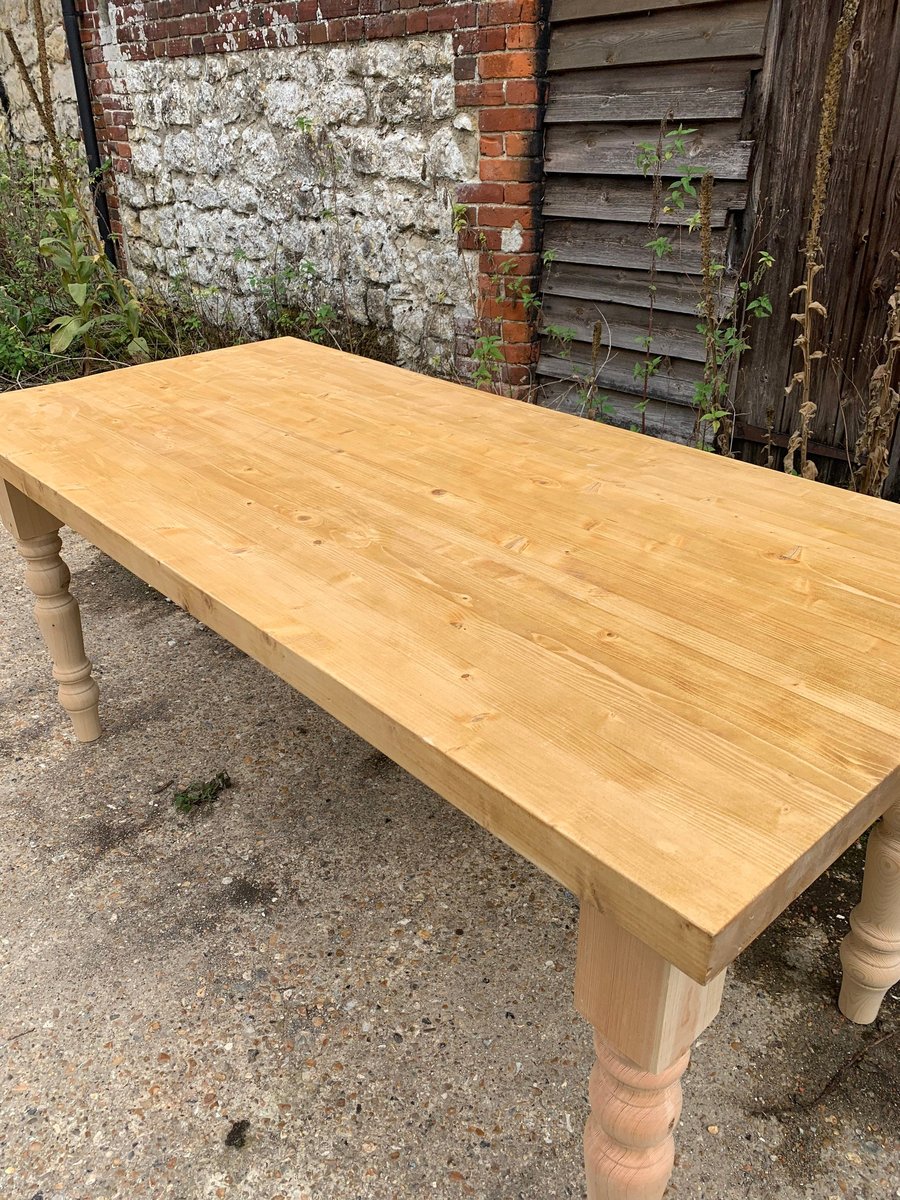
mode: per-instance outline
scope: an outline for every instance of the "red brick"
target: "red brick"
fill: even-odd
[[[511,343],[521,343],[530,342],[534,339],[536,331],[533,323],[524,321],[508,321],[503,321],[502,330],[504,341]]]
[[[457,190],[456,197],[458,203],[472,204],[483,203],[489,204],[502,203],[505,198],[505,189],[503,185],[495,183],[475,183],[463,185]]]
[[[513,131],[536,129],[539,122],[537,107],[502,107],[485,109],[480,116],[480,127],[482,132]]]
[[[458,244],[460,249],[478,251],[499,251],[501,244],[501,235],[499,229],[490,229],[484,230],[469,226],[458,235]]]
[[[509,364],[501,371],[505,382],[514,386],[528,387],[532,381],[531,370],[526,366],[515,365]]]
[[[473,56],[464,56],[455,58],[454,65],[454,79],[458,81],[475,81],[477,74],[477,59]],[[503,103],[503,95],[501,90],[499,103]]]
[[[454,38],[454,47],[457,52],[486,54],[492,52],[503,52],[506,48],[506,32],[504,28],[475,28],[458,32]]]
[[[505,86],[505,96],[506,102],[512,105],[534,105],[539,103],[541,98],[539,85],[536,80],[528,79],[508,81]]]
[[[532,49],[538,45],[539,30],[536,24],[509,26],[506,31],[506,47],[511,50],[516,49]]]
[[[482,156],[493,157],[504,155],[504,138],[502,134],[487,134],[480,137],[480,152]],[[485,175],[482,170],[482,178],[493,178]],[[504,178],[504,176],[492,176],[495,178]]]
[[[366,34],[370,37],[400,37],[406,34],[406,17],[404,13],[392,13],[388,12],[366,19]]]
[[[534,213],[533,209],[520,206],[497,206],[481,205],[478,210],[478,225],[484,227],[509,228],[517,223],[524,229],[532,229],[534,224]]]
[[[540,202],[541,190],[539,184],[535,182],[524,183],[520,182],[505,183],[502,189],[503,193],[502,199],[504,203],[535,206]]]
[[[537,21],[540,15],[540,0],[483,0],[479,8],[479,23],[493,25],[499,24],[507,25],[525,22]]]
[[[492,181],[526,182],[541,175],[541,163],[534,159],[513,159],[505,158],[482,160],[480,175],[483,180]]]
[[[536,132],[521,133],[517,132],[506,133],[505,142],[505,149],[507,154],[512,157],[537,157],[540,152],[540,140]]]
[[[460,83],[455,87],[457,107],[488,107],[504,105],[505,92],[503,83],[492,82],[490,83]],[[469,60],[474,64],[475,60]]]
[[[448,31],[459,27],[459,13],[450,6],[442,6],[441,8],[433,9],[427,13],[427,27],[429,31]]]
[[[529,78],[533,77],[536,71],[536,56],[533,52],[523,51],[483,54],[479,60],[479,70],[482,78],[503,78],[508,79]]]
[[[516,255],[516,261],[519,275],[523,278],[530,279],[536,283],[541,267],[541,261],[540,256],[536,253],[520,253]]]
[[[511,343],[506,334],[506,330],[510,323],[504,322],[502,335],[504,344],[502,351],[505,362],[509,364],[531,364],[535,361],[536,353],[536,347],[532,341]]]
[[[507,299],[490,294],[497,286],[498,281],[494,278],[496,271],[481,272],[486,277],[484,281],[489,294],[482,304],[481,313],[484,319],[505,321],[510,320],[517,323],[525,321],[526,317],[524,305],[519,301]]]

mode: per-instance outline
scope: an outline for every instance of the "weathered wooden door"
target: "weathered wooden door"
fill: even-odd
[[[816,364],[812,390],[819,409],[812,425],[813,453],[821,477],[844,482],[848,476],[848,451],[852,453],[867,406],[869,379],[884,356],[882,344],[888,320],[887,300],[900,278],[900,109],[900,6],[896,0],[861,0],[841,74],[837,124],[822,229],[825,268],[817,281],[818,297],[829,313],[818,329],[827,357]],[[784,391],[800,362],[792,343],[790,314],[798,310],[800,298],[789,295],[803,277],[802,247],[810,213],[826,68],[844,0],[778,0],[773,9],[771,86],[760,121],[758,152],[754,168],[760,219],[776,262],[767,284],[774,306],[773,317],[755,333],[751,350],[744,357],[736,391],[737,408],[745,415],[743,457],[762,461],[770,425],[778,450],[797,424],[796,400]],[[896,489],[899,442],[895,440],[893,479],[887,487]]]

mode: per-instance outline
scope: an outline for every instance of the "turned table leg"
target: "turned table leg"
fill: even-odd
[[[591,1114],[586,1127],[584,1145],[588,1200],[660,1200],[665,1191],[674,1163],[674,1132],[681,1110],[681,1077],[688,1064],[692,1042],[712,1022],[720,1006],[725,972],[702,987],[591,906],[583,903],[581,909],[575,993],[576,1008],[593,1026],[597,1060],[590,1081]]]
[[[0,480],[0,517],[15,539],[19,552],[25,561],[25,580],[36,597],[35,612],[38,625],[54,664],[53,674],[59,685],[59,701],[70,716],[78,741],[91,742],[100,736],[98,708],[99,690],[91,675],[91,665],[85,654],[79,608],[69,591],[70,573],[60,557],[61,541],[57,533],[63,523],[4,480]]]
[[[875,1021],[887,991],[900,981],[900,802],[896,802],[869,836],[861,900],[850,916],[851,931],[842,942],[840,953],[844,970],[839,1006],[844,1015],[856,1023],[867,1024]]]

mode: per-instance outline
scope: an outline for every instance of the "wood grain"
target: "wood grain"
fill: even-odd
[[[542,310],[545,323],[555,328],[561,328],[572,334],[576,343],[592,344],[596,322],[600,322],[604,350],[609,347],[633,351],[641,348],[647,335],[647,312],[645,308],[558,297],[547,296]],[[680,357],[702,363],[705,358],[702,341],[697,335],[697,315],[659,312],[654,322],[652,349],[656,355]],[[552,335],[548,340],[548,346],[553,342]]]
[[[574,93],[569,95],[551,96],[545,116],[546,123],[580,123],[611,121],[649,121],[668,113],[673,122],[703,119],[737,119],[743,112],[746,88],[736,88],[728,91],[709,88],[697,91],[683,85],[667,89],[649,88],[629,94],[615,93]]]
[[[642,944],[589,904],[583,904],[580,911],[574,1005],[605,1042],[633,1064],[650,1073],[664,1072],[689,1053],[696,1038],[711,1024],[720,1010],[725,979],[724,971],[706,986],[701,986]]]
[[[851,931],[841,943],[841,956],[844,972],[839,1003],[843,1014],[855,1023],[868,1024],[876,1019],[888,990],[900,981],[900,802],[896,802],[869,836],[861,901],[850,914]]]
[[[544,246],[560,259],[544,275],[545,293],[576,300],[602,300],[644,308],[644,317],[610,311],[608,342],[625,351],[646,333],[649,322],[650,251],[647,244],[656,233],[677,229],[678,254],[658,263],[655,297],[659,310],[696,314],[692,283],[672,276],[697,276],[701,270],[699,236],[685,236],[696,205],[653,207],[653,180],[643,177],[637,160],[640,145],[656,146],[665,131],[686,123],[685,151],[661,166],[664,187],[684,170],[716,177],[712,214],[716,259],[725,262],[728,245],[739,263],[747,250],[741,239],[754,220],[734,220],[748,205],[747,175],[753,151],[754,124],[748,117],[747,99],[756,95],[769,4],[628,4],[556,0],[550,39],[550,83],[545,138]],[[652,387],[653,422],[668,428],[668,405],[689,405],[696,381],[668,367]],[[551,337],[543,337],[539,367],[541,387],[564,391],[584,369],[583,354],[574,353],[574,372]],[[632,421],[634,397],[643,396],[643,383],[627,375],[635,362],[620,358],[604,382],[617,397],[609,403],[614,420]],[[706,354],[694,321],[662,331],[655,350],[694,364]],[[609,280],[623,271],[629,276],[610,295]],[[694,424],[681,416],[675,421],[683,437]],[[630,317],[619,326],[617,316]]]
[[[546,182],[543,210],[545,216],[557,216],[599,220],[635,222],[647,226],[651,215],[652,187],[650,181],[640,178],[626,179],[596,175],[586,177],[558,175],[550,177]],[[729,183],[721,182],[714,187],[712,222],[714,228],[724,228],[730,212],[742,209],[746,200],[746,185],[742,182]],[[688,225],[693,211],[686,206],[682,209],[674,208],[661,214],[661,225]]]
[[[865,409],[868,381],[882,354],[880,343],[886,327],[887,299],[899,277],[894,252],[900,245],[900,105],[897,100],[900,77],[900,7],[892,0],[873,0],[861,8],[845,65],[830,183],[822,230],[825,270],[819,277],[819,299],[828,310],[820,344],[830,357],[817,365],[814,391],[818,408],[811,437],[822,443],[853,448]],[[775,432],[790,433],[797,426],[796,397],[787,401],[784,390],[800,361],[785,331],[800,299],[790,294],[803,277],[802,246],[808,224],[826,64],[842,5],[840,0],[782,4],[775,39],[777,48],[760,141],[757,175],[766,245],[776,260],[765,284],[774,306],[774,316],[754,329],[751,351],[743,358],[737,390],[749,425],[767,427],[770,408]],[[825,479],[846,480],[846,462],[817,460]],[[743,452],[751,459],[764,453],[748,444]],[[802,81],[804,100],[798,100],[797,81]]]
[[[53,664],[53,675],[59,685],[58,699],[70,718],[77,739],[82,742],[94,742],[101,733],[98,712],[99,688],[92,676],[92,666],[85,653],[79,607],[69,590],[70,572],[60,556],[61,540],[57,533],[62,522],[0,478],[0,519],[13,536],[25,566],[25,581],[35,598],[34,614]]]
[[[647,268],[651,252],[648,248],[649,233],[646,226],[638,223],[618,222],[588,222],[553,218],[546,221],[544,231],[544,249],[553,253],[557,262],[591,264],[604,267],[621,267],[638,270]],[[680,236],[677,226],[672,237],[674,252],[658,260],[658,270],[661,276],[695,273],[700,269],[700,245],[697,239],[686,234]],[[725,255],[726,238],[722,230],[712,233],[713,254],[720,259]]]
[[[647,20],[634,15],[561,25],[553,31],[548,65],[552,71],[628,64],[756,55],[762,49],[768,6],[766,0],[728,0],[723,3],[688,9],[679,8],[656,11]]]
[[[681,1109],[680,1078],[687,1066],[693,1041],[714,1019],[720,1007],[725,973],[704,987],[690,979],[587,903],[580,911],[575,991],[576,1009],[593,1025],[596,1062],[590,1080],[591,1109],[584,1140],[588,1200],[661,1200],[674,1164],[674,1132]]]
[[[900,779],[900,516],[893,507],[284,338],[14,394],[0,426],[0,475],[307,695],[694,979],[709,980],[887,807]]]
[[[629,12],[642,12],[677,7],[721,2],[721,0],[554,0],[551,6],[550,19],[555,22],[560,21],[621,15]]]
[[[550,101],[580,95],[618,95],[638,98],[645,94],[684,92],[696,95],[702,104],[708,92],[745,91],[750,73],[760,69],[763,60],[758,56],[751,57],[692,60],[655,64],[651,73],[641,64],[553,72],[550,81]],[[662,119],[666,110],[656,109],[641,119],[647,120]]]
[[[647,393],[649,397],[669,404],[692,405],[696,385],[702,378],[702,369],[696,361],[670,358],[664,360],[656,374],[652,374],[648,382]],[[554,349],[554,339],[545,338],[538,369],[542,376],[560,380],[587,379],[593,377],[594,367],[590,348],[578,342],[574,343],[565,355]],[[605,362],[596,382],[601,390],[608,388],[623,392],[630,392],[636,400],[643,392],[642,382],[636,381],[634,369],[643,363],[645,355],[636,349],[616,349],[609,361]]]
[[[612,424],[627,429],[645,424],[649,436],[664,438],[686,445],[693,445],[696,439],[695,416],[691,408],[650,399],[642,418],[636,408],[637,394],[633,391],[628,393],[614,389],[604,381],[601,391],[610,413],[605,419]],[[544,406],[583,417],[587,415],[579,386],[571,379],[556,380],[548,378],[542,382],[537,394],[537,402]]]
[[[602,268],[591,265],[553,261],[545,269],[542,284],[542,292],[547,295],[570,297],[646,307],[649,287],[652,281],[646,269]],[[655,281],[655,305],[657,309],[673,312],[697,314],[700,297],[697,281],[685,276],[660,274]]]
[[[547,128],[545,146],[545,170],[550,174],[559,172],[639,176],[637,161],[639,145],[643,143],[655,146],[659,136],[659,122],[653,125],[636,123],[621,125],[610,124],[554,125]],[[699,129],[687,138],[685,155],[661,164],[660,173],[667,178],[678,177],[688,167],[699,173],[712,172],[717,179],[741,180],[745,178],[753,144],[739,140],[736,123],[718,122]]]

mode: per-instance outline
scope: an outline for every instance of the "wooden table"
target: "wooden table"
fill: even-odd
[[[841,950],[845,971],[840,1007],[854,1021],[871,1022],[900,971],[900,512],[892,505],[482,393],[288,338],[4,395],[0,430],[0,507],[23,556],[62,700],[82,741],[99,737],[98,700],[56,531],[68,525],[293,685],[577,894],[582,899],[575,1003],[597,1032],[585,1155],[591,1200],[656,1200],[666,1188],[689,1048],[719,1008],[725,968],[790,902],[879,817],[885,818],[870,840],[863,896]]]

